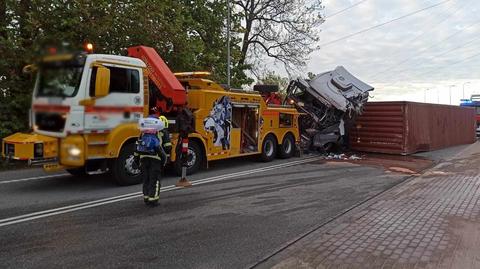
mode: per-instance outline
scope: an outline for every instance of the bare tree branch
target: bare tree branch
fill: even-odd
[[[256,57],[260,59],[266,56],[275,60],[283,64],[287,72],[297,67],[304,65],[310,53],[318,47],[316,44],[319,38],[319,31],[318,27],[324,21],[319,12],[323,9],[322,0],[238,0],[234,3],[242,9],[240,13],[244,27],[239,64],[242,65],[248,62],[256,62],[252,57]]]

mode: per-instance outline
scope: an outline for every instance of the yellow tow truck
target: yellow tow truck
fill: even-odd
[[[33,164],[42,164],[47,171],[65,169],[71,174],[84,175],[100,171],[111,173],[119,185],[128,185],[140,182],[139,169],[134,165],[133,156],[135,142],[139,134],[137,123],[140,118],[153,114],[165,115],[171,123],[169,128],[172,138],[173,149],[170,155],[170,160],[177,172],[181,172],[178,126],[178,115],[186,109],[193,115],[193,130],[189,133],[187,173],[193,173],[210,161],[249,155],[259,155],[263,161],[270,161],[276,157],[287,158],[292,157],[299,142],[298,118],[299,114],[295,108],[288,106],[268,106],[258,92],[228,90],[207,78],[208,72],[172,73],[166,64],[152,48],[140,46],[128,48],[129,56],[121,56],[81,52],[76,54],[50,55],[28,68],[37,73],[30,114],[32,133],[17,133],[2,139],[2,157],[27,161]]]

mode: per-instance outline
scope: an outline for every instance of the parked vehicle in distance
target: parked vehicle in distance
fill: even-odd
[[[480,95],[472,95],[470,99],[461,99],[461,101],[460,106],[471,107],[475,108],[476,115],[476,119],[477,127],[476,132],[477,136],[480,136]]]

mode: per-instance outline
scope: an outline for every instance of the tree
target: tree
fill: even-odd
[[[74,47],[80,47],[86,40],[94,43],[94,53],[124,54],[128,46],[143,45],[154,47],[173,71],[198,71],[204,70],[213,72],[213,79],[221,83],[226,83],[226,40],[225,21],[227,9],[225,0],[179,0],[175,1],[155,0],[119,0],[115,1],[101,0],[2,0],[0,6],[0,138],[17,131],[26,131],[34,77],[22,73],[23,66],[32,62],[44,44],[59,43],[68,43]],[[245,74],[245,68],[236,64],[232,71],[232,85],[237,86],[252,82]],[[234,40],[232,48],[232,62],[238,63],[241,55],[238,40]],[[238,25],[240,20],[236,17],[233,22]]]
[[[238,0],[234,2],[238,9],[244,26],[241,30],[242,37],[241,54],[238,64],[243,65],[247,63],[254,64],[255,59],[259,60],[264,59],[264,56],[270,57],[283,64],[288,72],[294,67],[303,66],[309,54],[317,48],[316,44],[319,38],[319,32],[318,27],[324,20],[320,14],[320,12],[323,8],[321,0]]]
[[[7,36],[7,27],[8,23],[6,5],[6,1],[2,0],[1,2],[0,0],[0,38],[6,38]]]
[[[266,74],[264,74],[260,80],[261,83],[264,84],[274,85],[278,85],[280,90],[284,89],[288,86],[289,80],[288,78],[280,76],[273,71],[267,71]]]
[[[273,71],[267,71],[260,79],[261,84],[276,85],[278,86],[280,96],[284,99],[286,95],[286,90],[289,83],[289,79],[285,77],[283,77],[277,74]]]

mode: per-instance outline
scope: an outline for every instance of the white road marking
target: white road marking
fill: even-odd
[[[61,177],[71,175],[68,173],[64,173],[60,174],[51,175],[32,177],[28,178],[16,179],[12,180],[0,181],[0,184],[4,184],[11,183],[27,181],[44,179],[51,178]]]
[[[0,219],[0,227],[6,226],[52,216],[100,206],[117,202],[123,201],[142,196],[142,192],[134,192],[127,194],[105,198],[88,202],[81,203],[57,208],[41,211],[31,213],[8,218]],[[308,158],[301,160],[254,169],[250,170],[212,177],[209,178],[191,181],[193,185],[199,185],[219,181],[251,174],[264,172],[266,171],[293,166],[300,164],[307,163],[322,159],[322,157],[314,157],[312,158]],[[177,187],[173,185],[160,188],[160,192],[165,192],[180,189],[183,187]]]

